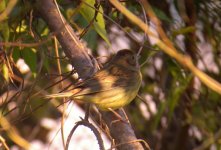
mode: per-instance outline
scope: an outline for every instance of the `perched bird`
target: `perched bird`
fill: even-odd
[[[47,95],[46,94],[46,98],[50,98],[67,97],[74,99],[73,100],[86,102],[95,104],[99,109],[103,110],[107,110],[112,109],[112,110],[120,108],[130,103],[136,96],[140,87],[142,78],[138,61],[136,54],[130,50],[121,50],[117,52],[117,53],[105,66],[91,77],[75,85],[73,89],[69,91],[62,93]]]

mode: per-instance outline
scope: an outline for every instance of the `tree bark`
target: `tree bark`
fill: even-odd
[[[96,72],[98,68],[94,67],[95,66],[89,55],[86,50],[86,48],[79,39],[71,27],[64,18],[65,17],[61,16],[53,0],[38,0],[36,4],[36,9],[37,11],[45,21],[48,25],[48,26],[52,33],[54,33],[60,44],[61,45],[64,52],[69,59],[72,65],[82,79],[85,79],[92,75]]]

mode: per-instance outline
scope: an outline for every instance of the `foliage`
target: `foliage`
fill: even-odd
[[[168,150],[180,148],[181,149],[208,149],[212,147],[220,148],[221,108],[220,94],[213,91],[198,80],[191,71],[184,67],[182,63],[162,52],[152,39],[145,36],[143,31],[133,24],[107,1],[101,1],[98,14],[94,19],[96,12],[94,9],[95,0],[89,0],[82,2],[65,0],[63,1],[58,1],[59,8],[62,14],[77,33],[82,33],[82,42],[89,47],[94,56],[99,56],[104,54],[108,55],[121,48],[128,48],[138,51],[143,46],[140,57],[140,65],[148,59],[150,60],[141,67],[143,78],[143,83],[139,93],[143,100],[141,101],[137,98],[129,105],[125,107],[126,112],[138,138],[146,140],[152,149],[161,149]],[[0,118],[0,131],[2,137],[6,140],[6,144],[10,147],[14,145],[25,147],[36,138],[46,142],[43,132],[47,129],[42,126],[39,122],[46,118],[56,119],[61,117],[61,112],[57,107],[61,106],[61,101],[46,101],[42,98],[45,94],[60,91],[72,83],[77,79],[70,75],[71,70],[66,68],[71,62],[65,57],[61,47],[56,48],[56,43],[51,33],[47,24],[35,10],[35,3],[32,1],[18,1],[9,14],[6,19],[1,19],[0,30]],[[163,29],[177,50],[181,53],[190,56],[196,66],[208,75],[220,82],[221,70],[220,58],[221,48],[221,8],[221,3],[218,1],[210,0],[206,1],[200,0],[195,1],[191,0],[187,1],[193,5],[189,6],[186,1],[175,1],[169,4],[166,0],[149,0],[150,4],[160,21]],[[142,5],[136,1],[126,1],[122,4],[134,14],[149,24],[151,28],[157,29],[149,15],[146,20]],[[63,81],[64,86],[61,89],[60,82],[60,77],[57,71],[57,60],[59,60],[62,72],[62,76],[67,79]],[[0,16],[10,5],[8,0],[2,0],[0,3]],[[28,133],[37,128],[43,129],[37,134],[33,134],[31,139]],[[25,64],[30,69],[24,69]],[[13,128],[13,133],[9,132]],[[58,55],[55,53],[58,49]],[[15,143],[16,140],[21,142]],[[5,123],[8,127],[4,127]],[[178,147],[182,144],[182,148]],[[23,59],[24,64],[21,63]]]

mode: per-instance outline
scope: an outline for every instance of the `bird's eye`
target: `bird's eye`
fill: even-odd
[[[131,56],[131,58],[130,56],[128,60],[127,58],[127,63],[131,65],[136,65],[136,60],[135,56]]]
[[[132,56],[132,60],[135,60],[136,59],[135,56]]]

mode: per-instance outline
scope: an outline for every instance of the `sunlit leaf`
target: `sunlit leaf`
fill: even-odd
[[[22,21],[21,25],[19,26],[17,26],[16,31],[16,32],[20,33],[21,32],[25,32],[27,30],[27,26],[25,22],[26,21]]]
[[[102,14],[100,14],[103,13],[103,9],[101,5],[99,9],[100,13],[98,13],[96,18],[93,23],[93,26],[97,33],[110,45],[110,44],[106,31],[105,26],[105,22]],[[94,6],[95,2],[95,0],[83,0],[85,1],[81,3],[80,12],[84,18],[88,21],[88,24],[93,19],[95,14],[95,10],[84,3],[90,4],[88,5],[93,6]]]
[[[7,82],[8,80],[9,82],[9,72],[8,68],[6,64],[3,64],[2,73],[3,71],[3,76]]]
[[[172,33],[173,37],[176,37],[178,35],[183,35],[193,32],[197,31],[195,30],[197,29],[193,26],[189,26],[189,27],[182,28],[178,30],[176,30]]]

